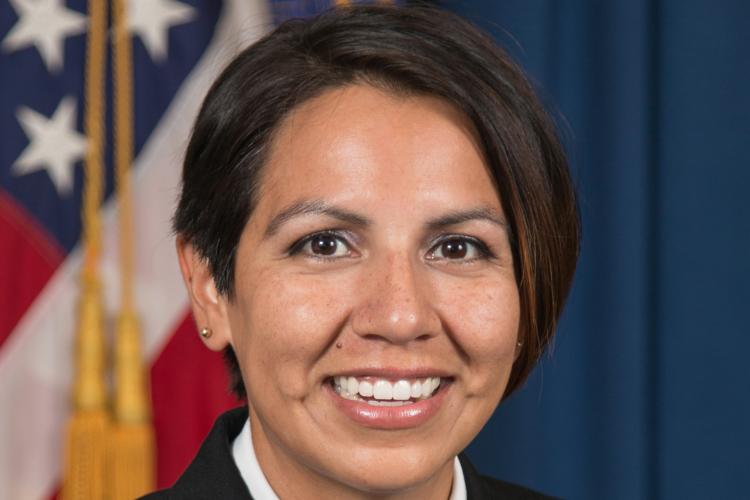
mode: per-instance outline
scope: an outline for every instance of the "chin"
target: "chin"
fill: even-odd
[[[455,453],[438,460],[435,453],[396,446],[388,449],[374,449],[357,451],[349,455],[350,461],[342,467],[336,467],[336,477],[332,479],[364,493],[379,494],[384,494],[407,491],[418,487],[438,475],[448,467],[452,470]]]

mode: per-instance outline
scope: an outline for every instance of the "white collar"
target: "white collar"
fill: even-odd
[[[247,486],[254,500],[279,500],[266,478],[257,460],[252,442],[249,418],[245,423],[240,433],[232,443],[232,455],[241,475]],[[455,457],[452,490],[449,500],[467,500],[467,495],[464,477],[461,465],[457,457]]]

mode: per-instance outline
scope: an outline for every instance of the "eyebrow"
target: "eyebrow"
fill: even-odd
[[[270,237],[277,233],[281,226],[295,217],[306,215],[322,215],[337,219],[343,222],[358,226],[367,226],[372,223],[369,219],[361,215],[329,204],[321,200],[305,200],[294,203],[280,212],[272,218],[265,231],[265,238]]]
[[[480,207],[472,209],[451,212],[426,222],[425,227],[429,230],[435,230],[450,226],[458,225],[467,222],[477,220],[485,220],[501,227],[507,230],[507,224],[503,217],[494,209],[487,207]]]
[[[322,200],[304,200],[295,203],[286,208],[273,217],[266,229],[264,234],[266,238],[275,235],[282,225],[296,217],[307,215],[324,215],[356,226],[365,227],[371,224],[371,220],[362,215],[329,204]],[[497,211],[488,207],[480,207],[473,209],[454,211],[430,220],[425,223],[425,228],[429,230],[435,230],[476,220],[482,220],[490,222],[507,230],[507,223]]]

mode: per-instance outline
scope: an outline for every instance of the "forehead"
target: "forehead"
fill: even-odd
[[[432,204],[454,203],[461,206],[443,208],[459,209],[468,204],[500,205],[491,175],[483,159],[470,121],[452,105],[438,98],[427,96],[397,96],[366,85],[352,85],[327,92],[300,105],[283,120],[274,138],[269,156],[261,176],[259,205],[279,206],[304,199],[326,199],[333,202],[380,203],[399,200],[428,207]]]

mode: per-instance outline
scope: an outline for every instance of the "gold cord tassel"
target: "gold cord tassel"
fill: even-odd
[[[65,447],[63,488],[61,498],[65,500],[85,500],[102,498],[105,490],[104,486],[106,451],[105,441],[109,424],[109,416],[106,405],[106,391],[104,380],[105,345],[103,331],[102,305],[98,285],[95,280],[84,278],[83,291],[79,304],[78,333],[75,349],[77,369],[73,392],[74,413],[68,423]]]
[[[150,418],[150,404],[146,389],[146,378],[141,359],[140,334],[137,318],[132,314],[124,313],[118,318],[115,352],[115,366],[116,388],[114,402],[115,421],[111,435],[109,459],[110,500],[131,500],[154,489],[154,438]]]
[[[126,27],[126,1],[115,0],[113,12],[114,36],[115,144],[115,175],[119,212],[121,295],[121,312],[118,319],[114,352],[115,371],[114,424],[111,436],[108,460],[110,489],[109,498],[113,500],[131,500],[154,489],[154,442],[146,371],[142,359],[141,334],[133,299],[133,242],[132,201],[130,187],[130,169],[133,146],[131,40]]]
[[[102,153],[103,149],[103,124],[106,15],[106,2],[91,0],[89,28],[87,39],[85,128],[88,141],[84,165],[85,181],[82,204],[83,244],[84,251],[75,345],[75,371],[72,395],[73,414],[66,429],[63,481],[61,498],[65,500],[102,499],[105,493],[106,441],[109,420],[105,379],[106,352],[103,325],[103,307],[97,269],[101,244],[99,212],[102,197],[103,183]]]

